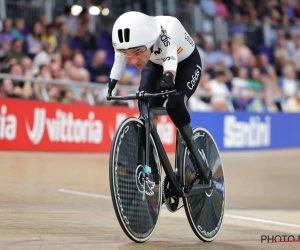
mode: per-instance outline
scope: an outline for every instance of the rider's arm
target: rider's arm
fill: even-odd
[[[167,31],[167,36],[171,39],[168,39],[168,43],[166,43],[167,47],[166,48],[166,52],[164,60],[162,64],[164,69],[163,75],[167,72],[171,72],[174,76],[173,81],[175,82],[177,66],[178,62],[177,56],[178,42],[177,44],[178,37],[177,22],[179,22],[176,18],[172,18],[166,25],[165,27]]]
[[[127,61],[127,57],[123,55],[122,54],[115,51],[115,58],[113,66],[110,74],[110,78],[119,81],[121,79],[124,73]]]
[[[109,80],[108,85],[109,89],[108,91],[108,95],[107,99],[109,99],[109,97],[112,93],[112,92],[115,87],[117,83],[122,77],[124,73],[127,61],[127,57],[115,51],[115,60],[111,71]]]

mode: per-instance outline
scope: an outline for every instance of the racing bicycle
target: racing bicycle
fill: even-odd
[[[110,150],[109,169],[110,190],[115,214],[124,233],[134,242],[143,243],[150,239],[156,228],[163,203],[169,211],[173,213],[184,207],[188,221],[195,235],[204,242],[210,242],[217,238],[223,222],[225,207],[225,179],[223,165],[217,145],[212,135],[203,127],[193,127],[194,139],[203,160],[212,171],[212,176],[209,181],[202,181],[200,172],[182,139],[178,130],[176,130],[176,144],[174,169],[172,166],[162,143],[154,122],[158,116],[167,115],[166,107],[149,107],[150,98],[161,96],[167,97],[173,94],[178,94],[175,89],[167,92],[157,93],[138,92],[124,96],[112,96],[110,91],[107,96],[107,100],[140,100],[140,117],[130,117],[122,121],[115,132]],[[163,178],[162,167],[166,176]]]

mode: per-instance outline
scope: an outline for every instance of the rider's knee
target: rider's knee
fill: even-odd
[[[168,101],[166,105],[167,110],[168,114],[175,125],[175,126],[179,128],[191,122],[190,115],[186,107],[186,103],[185,96],[183,95],[173,95],[175,96],[170,96]]]
[[[170,95],[168,100],[166,104],[166,106],[167,110],[176,109],[180,103],[183,103],[184,105],[184,100],[183,95]]]

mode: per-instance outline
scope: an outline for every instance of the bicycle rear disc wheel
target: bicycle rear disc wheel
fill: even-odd
[[[147,241],[152,235],[157,225],[161,207],[161,171],[160,162],[156,146],[151,135],[150,136],[149,165],[151,169],[151,173],[149,173],[149,168],[145,167],[145,127],[142,121],[136,118],[128,118],[121,124],[115,134],[112,145],[109,164],[110,170],[110,187],[113,204],[116,216],[125,234],[132,240],[139,243]],[[148,168],[148,180],[143,181],[143,175]]]
[[[211,134],[205,129],[197,126],[193,131],[195,142],[202,157],[212,171],[214,180],[216,181],[216,186],[213,190],[187,197],[183,197],[183,201],[187,217],[190,225],[196,236],[204,242],[210,242],[217,238],[221,228],[225,211],[225,179],[223,166],[218,148]],[[190,159],[188,149],[185,147],[183,162],[183,183],[186,185],[190,184],[198,171]]]

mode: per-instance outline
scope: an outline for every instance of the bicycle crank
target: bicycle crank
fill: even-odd
[[[163,196],[164,202],[167,208],[170,212],[175,212],[180,209],[183,205],[182,206],[178,208],[179,204],[179,197],[178,197],[173,193],[172,188],[170,184],[170,182],[167,177],[165,177],[163,183],[163,188],[162,193],[163,191]]]

